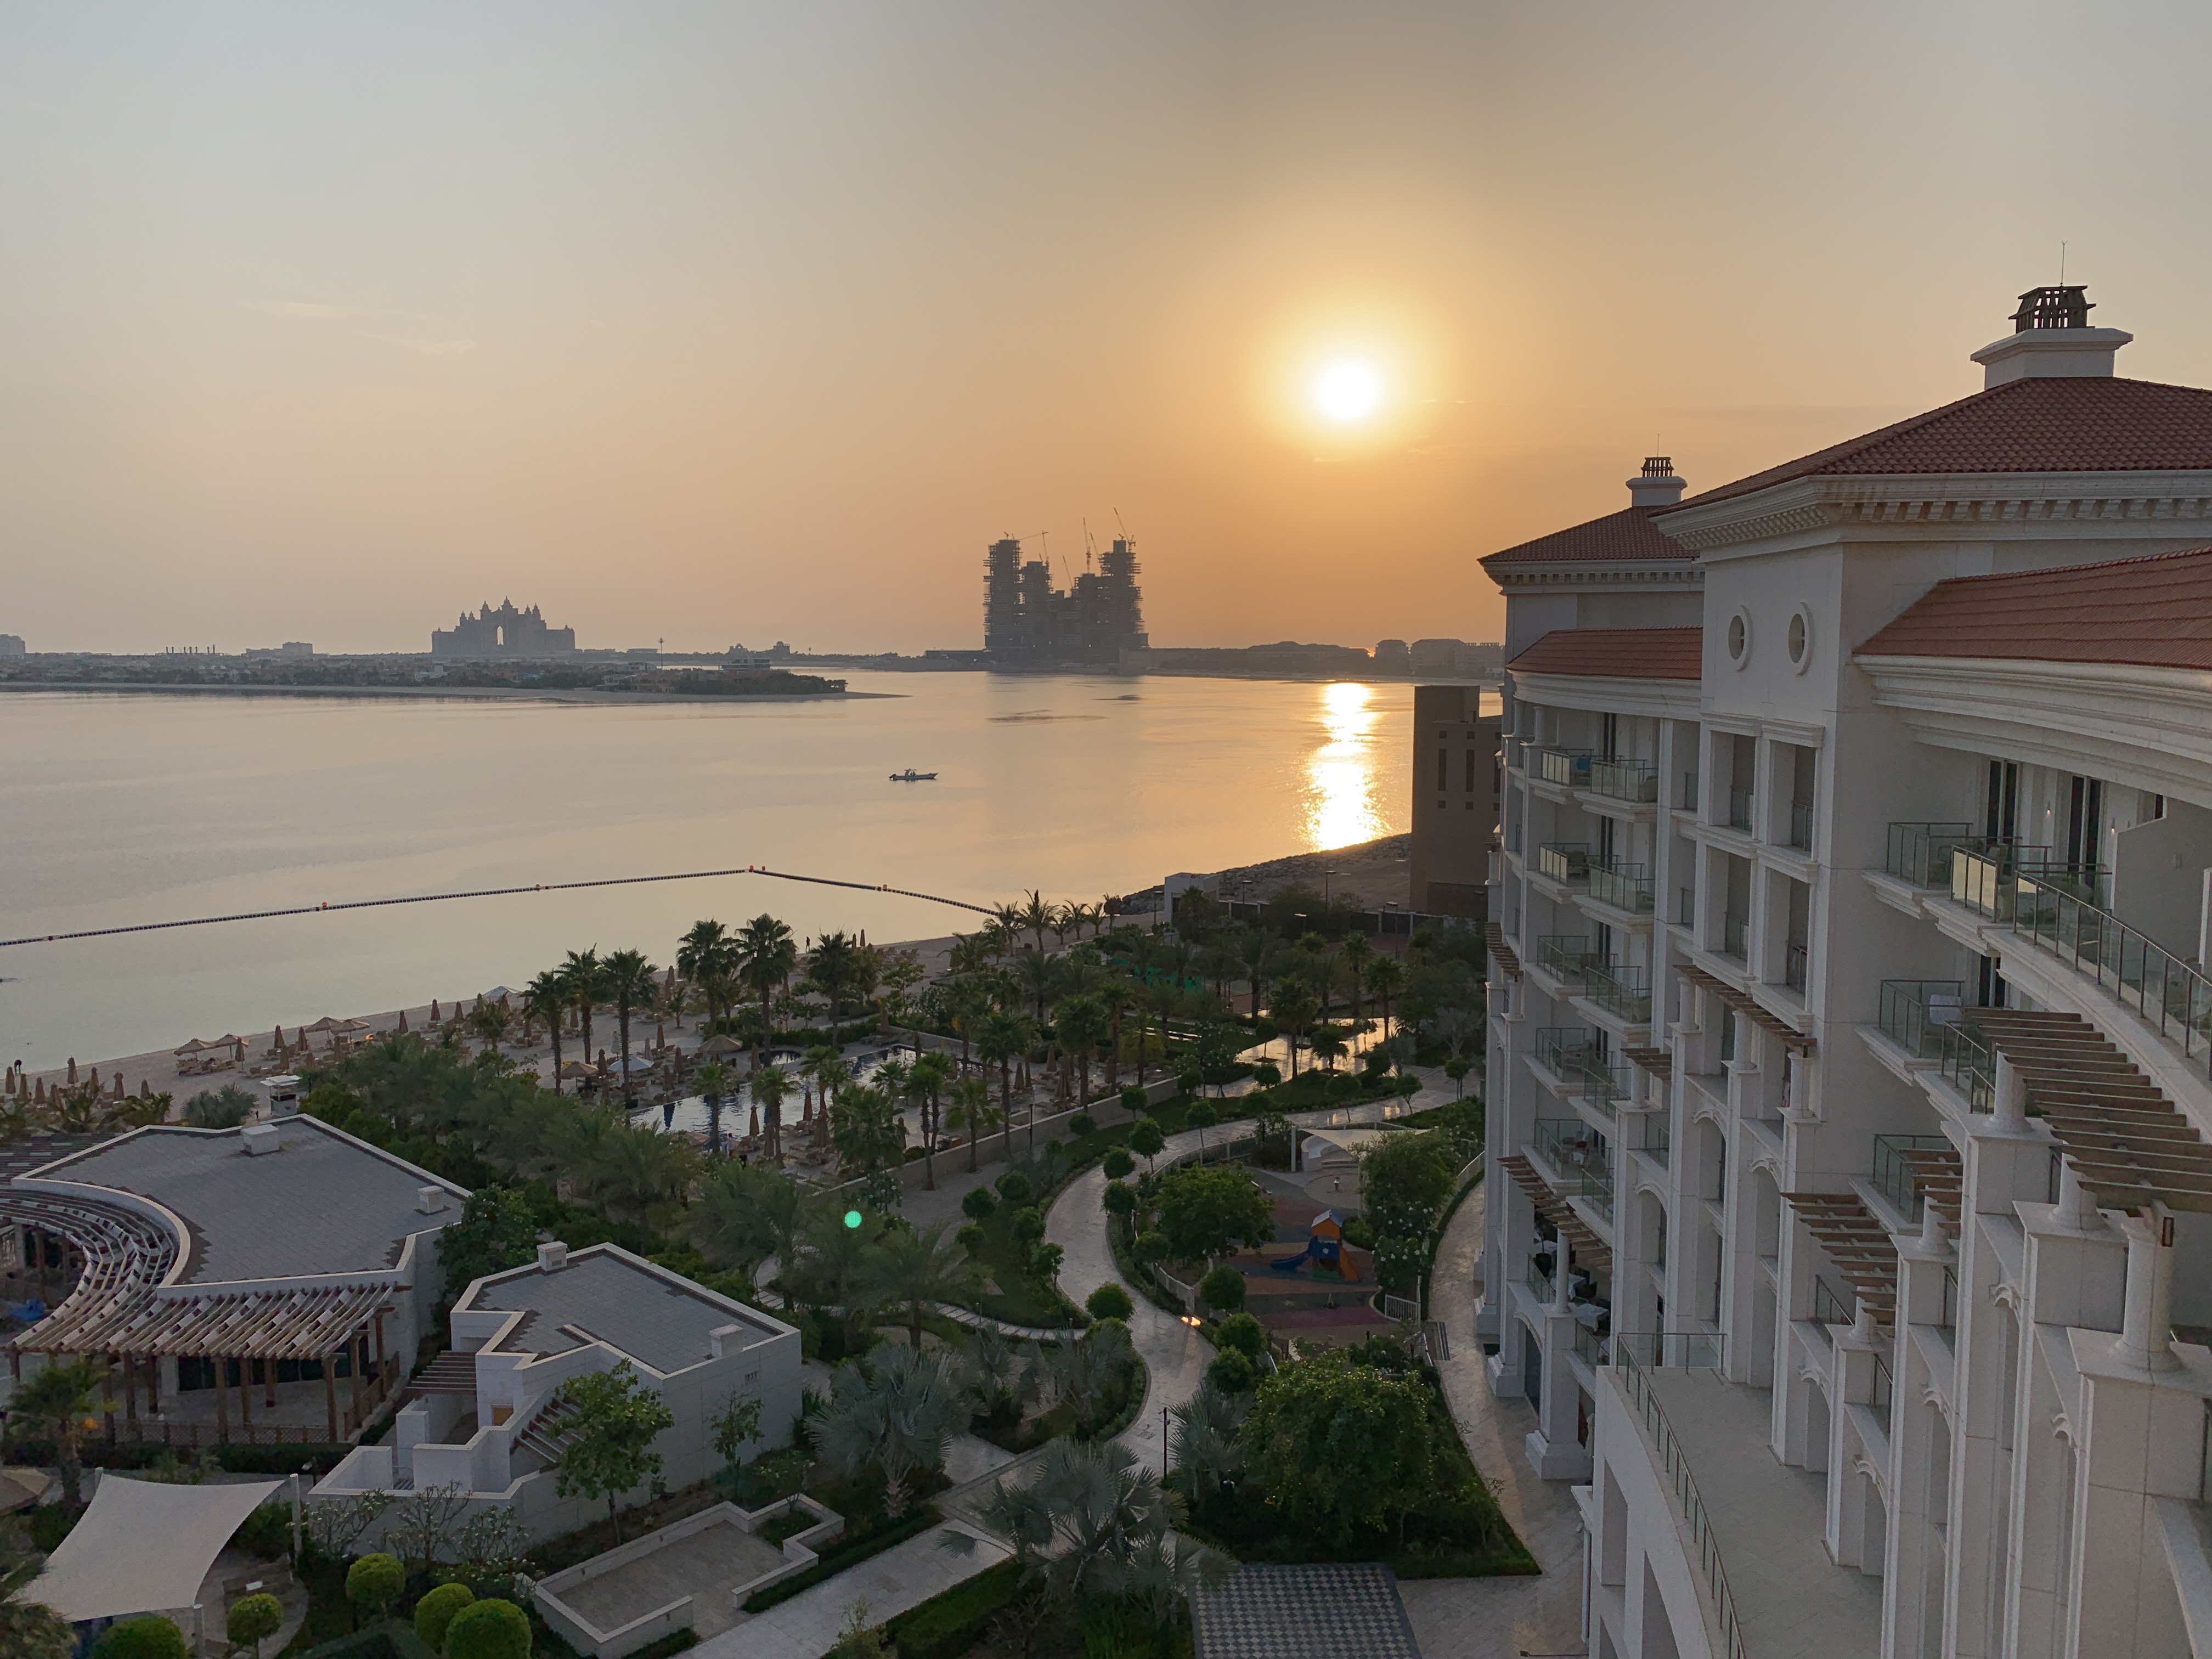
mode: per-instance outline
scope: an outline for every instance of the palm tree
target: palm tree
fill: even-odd
[[[751,1098],[762,1112],[768,1157],[781,1158],[781,1103],[791,1088],[788,1075],[778,1066],[757,1062],[750,1075],[749,1087]]]
[[[1021,1344],[1004,1334],[994,1323],[972,1328],[966,1342],[967,1381],[982,1416],[1002,1421],[1018,1417],[1019,1407],[1038,1393],[1042,1357],[1035,1344]]]
[[[54,1443],[63,1484],[64,1509],[73,1513],[81,1509],[81,1448],[84,1436],[96,1426],[100,1417],[117,1409],[117,1401],[101,1395],[110,1373],[106,1357],[89,1355],[70,1362],[52,1358],[35,1376],[17,1384],[9,1402],[10,1419],[42,1428]]]
[[[1285,1034],[1290,1057],[1291,1077],[1297,1074],[1297,1040],[1319,1012],[1319,1000],[1301,980],[1287,979],[1279,983],[1269,1009],[1277,1024]]]
[[[726,1270],[750,1273],[765,1256],[775,1255],[787,1279],[782,1299],[787,1310],[793,1304],[790,1285],[796,1281],[798,1256],[804,1241],[818,1214],[818,1203],[808,1189],[779,1170],[732,1163],[721,1165],[704,1184],[689,1218],[690,1236],[708,1259]]]
[[[1036,1018],[1041,1024],[1044,1018],[1044,1006],[1047,999],[1054,990],[1060,977],[1060,962],[1039,951],[1024,951],[1018,958],[1016,975],[1032,999]]]
[[[702,920],[692,925],[679,941],[676,966],[684,978],[700,988],[710,1021],[726,1011],[739,958],[738,943],[730,937],[725,926],[718,921]]]
[[[1251,991],[1251,1012],[1256,1018],[1261,1006],[1267,976],[1279,950],[1275,936],[1263,927],[1254,925],[1244,929],[1239,937],[1237,946]]]
[[[806,1050],[800,1066],[801,1076],[810,1080],[817,1092],[821,1117],[816,1129],[817,1144],[826,1144],[832,1131],[830,1118],[833,1090],[840,1089],[851,1079],[851,1071],[839,1049],[827,1044],[817,1044]]]
[[[1356,1025],[1360,1018],[1360,995],[1364,986],[1365,971],[1376,957],[1376,953],[1363,933],[1356,933],[1347,934],[1340,949],[1342,962],[1346,971],[1352,1019]]]
[[[479,999],[468,1014],[468,1025],[495,1055],[512,1021],[509,1010],[499,1004]]]
[[[1031,1038],[1028,1021],[1024,1016],[1000,1010],[988,1016],[982,1023],[977,1043],[978,1054],[987,1066],[995,1062],[1000,1070],[1002,1127],[1005,1138],[1003,1155],[1011,1161],[1012,1107],[1011,1103],[1012,1066],[1014,1058],[1027,1054]]]
[[[570,1000],[562,974],[556,969],[538,973],[523,990],[523,1008],[526,1018],[544,1021],[547,1026],[552,1047],[554,1091],[561,1092],[562,1025]]]
[[[832,1031],[838,1024],[844,995],[854,985],[857,974],[859,948],[855,940],[841,930],[823,935],[809,957],[808,974],[828,999]]]
[[[1312,1052],[1322,1060],[1326,1069],[1333,1073],[1337,1060],[1344,1055],[1349,1047],[1344,1027],[1338,1024],[1324,1022],[1315,1026],[1309,1039]]]
[[[830,1406],[813,1430],[815,1443],[831,1468],[849,1474],[876,1468],[884,1480],[884,1515],[895,1520],[908,1509],[911,1479],[940,1468],[951,1435],[966,1427],[971,1409],[957,1360],[950,1353],[885,1342],[878,1345],[861,1363],[840,1367],[833,1378]]]
[[[978,1148],[981,1137],[998,1120],[998,1113],[990,1106],[988,1084],[981,1078],[968,1077],[959,1079],[951,1089],[952,1103],[948,1115],[952,1125],[965,1135],[969,1148],[968,1171],[974,1174],[978,1169]]]
[[[654,994],[656,970],[641,951],[627,949],[611,952],[601,965],[601,994],[616,1006],[621,1054],[623,1097],[626,1106],[634,1104],[631,1075],[629,1034],[633,1011],[640,1005],[650,1001]]]
[[[1060,1047],[1075,1056],[1079,1068],[1080,1082],[1077,1098],[1079,1106],[1087,1106],[1090,1097],[1090,1066],[1100,1045],[1107,1040],[1109,1030],[1105,1004],[1096,995],[1079,993],[1064,1000],[1054,1011],[1054,1030]]]
[[[901,1307],[906,1310],[910,1343],[920,1348],[924,1317],[941,1302],[958,1302],[975,1285],[977,1272],[963,1248],[945,1237],[949,1222],[939,1222],[921,1231],[904,1227],[889,1230],[866,1277],[873,1300],[880,1305]]]
[[[706,1103],[709,1119],[709,1153],[719,1156],[720,1149],[720,1125],[723,1097],[729,1091],[734,1077],[731,1070],[718,1061],[709,1060],[700,1067],[694,1079]]]
[[[993,1006],[988,987],[978,974],[951,981],[946,1000],[952,1024],[960,1036],[962,1043],[961,1061],[963,1066],[969,1062],[970,1041]]]
[[[1054,926],[1055,913],[1053,906],[1042,899],[1040,891],[1032,890],[1020,908],[1018,925],[1033,932],[1036,950],[1042,954],[1043,933]]]
[[[587,1192],[606,1209],[633,1213],[641,1229],[649,1234],[652,1210],[664,1201],[680,1200],[689,1190],[697,1157],[688,1141],[648,1130],[621,1128],[600,1137],[592,1156],[580,1171]]]
[[[1236,1437],[1251,1406],[1249,1395],[1227,1394],[1207,1380],[1202,1380],[1198,1389],[1186,1401],[1170,1408],[1175,1423],[1168,1449],[1170,1470],[1181,1480],[1183,1497],[1195,1504],[1242,1472],[1245,1459]]]
[[[919,1054],[907,1072],[903,1092],[918,1104],[924,1153],[926,1188],[936,1190],[933,1158],[939,1133],[939,1099],[956,1073],[952,1060],[940,1051],[933,1050]]]
[[[769,1001],[775,989],[788,979],[797,962],[798,951],[787,926],[765,912],[745,924],[737,939],[738,978],[758,1000],[764,1032],[770,1028]]]
[[[31,1600],[25,1592],[45,1558],[35,1550],[27,1525],[20,1517],[0,1518],[0,1651],[13,1659],[74,1659],[77,1646],[76,1633],[69,1624],[42,1602]]]
[[[586,1065],[592,1061],[592,1018],[594,1006],[601,1000],[600,985],[601,965],[594,947],[580,953],[570,951],[559,971],[567,989],[569,1002],[580,1013],[583,1056]]]
[[[1403,966],[1395,957],[1378,954],[1365,969],[1367,988],[1381,1004],[1386,1037],[1391,1034],[1391,1001],[1402,985],[1404,977]]]

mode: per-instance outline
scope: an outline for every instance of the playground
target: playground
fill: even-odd
[[[1270,1196],[1275,1234],[1273,1242],[1231,1255],[1224,1263],[1245,1277],[1246,1307],[1273,1335],[1295,1340],[1306,1347],[1354,1343],[1389,1326],[1389,1321],[1368,1305],[1378,1288],[1370,1253],[1344,1240],[1346,1213],[1311,1196],[1309,1187],[1326,1184],[1306,1175],[1286,1176],[1256,1170],[1254,1176]],[[1352,1214],[1357,1214],[1356,1170],[1346,1176]]]

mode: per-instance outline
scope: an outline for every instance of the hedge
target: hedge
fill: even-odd
[[[1021,1592],[1024,1570],[1018,1561],[1008,1558],[886,1622],[884,1628],[900,1659],[954,1659],[968,1651],[983,1634],[990,1620]]]
[[[940,1523],[935,1514],[919,1510],[899,1522],[887,1525],[846,1542],[843,1547],[820,1557],[815,1565],[802,1572],[756,1591],[745,1600],[743,1611],[755,1615],[847,1569]]]

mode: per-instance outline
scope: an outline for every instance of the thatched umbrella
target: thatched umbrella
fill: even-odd
[[[173,1051],[173,1054],[179,1057],[189,1056],[204,1051],[212,1045],[195,1036]]]
[[[42,1076],[35,1080],[33,1102],[42,1104],[46,1103],[47,1097],[46,1081]]]
[[[429,1019],[433,1024],[440,1023],[441,1018],[439,1000],[434,998],[429,1011]]]
[[[67,1060],[67,1083],[73,1087],[77,1083],[77,1062],[73,1055]]]

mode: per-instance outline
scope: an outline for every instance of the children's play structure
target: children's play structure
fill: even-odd
[[[1310,1262],[1325,1264],[1334,1269],[1340,1268],[1342,1251],[1342,1223],[1334,1210],[1324,1210],[1311,1222],[1305,1247],[1298,1254],[1269,1261],[1268,1266],[1273,1272],[1293,1272]]]

